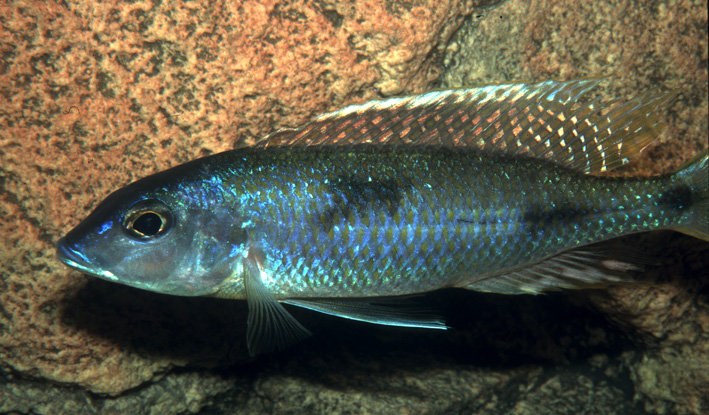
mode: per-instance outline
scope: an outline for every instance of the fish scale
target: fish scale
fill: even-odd
[[[278,188],[290,180],[300,183],[300,192],[259,193],[262,197],[249,196],[245,210],[260,212],[263,239],[256,241],[266,255],[266,273],[279,277],[265,283],[269,291],[284,297],[302,296],[311,297],[365,296],[409,294],[444,286],[464,286],[475,282],[469,277],[491,274],[507,269],[509,263],[527,263],[542,259],[573,245],[584,245],[631,232],[638,232],[671,223],[671,211],[657,204],[649,211],[646,200],[627,197],[641,189],[647,193],[662,195],[660,189],[667,187],[669,177],[632,181],[610,178],[592,178],[548,163],[543,171],[547,180],[538,180],[540,166],[515,157],[481,156],[478,151],[422,148],[418,149],[391,149],[363,146],[344,153],[335,149],[304,150],[296,148],[249,150],[249,159],[273,166],[265,170],[271,178],[249,175],[266,188]],[[392,215],[373,199],[354,212],[355,219],[340,214],[347,208],[332,204],[338,197],[320,183],[337,181],[337,176],[362,176],[361,167],[343,162],[355,154],[373,183],[393,180],[400,183],[399,209]],[[324,209],[341,212],[330,226],[337,231],[328,231],[320,218]],[[512,190],[518,186],[526,189],[524,199]],[[287,157],[269,157],[270,152],[288,152]],[[262,218],[269,216],[279,218],[271,223]],[[614,223],[611,230],[602,223]],[[624,204],[612,203],[623,199]]]

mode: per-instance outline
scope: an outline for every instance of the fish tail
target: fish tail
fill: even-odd
[[[690,161],[675,174],[676,182],[678,187],[674,190],[680,190],[686,193],[688,190],[690,203],[685,212],[681,217],[678,224],[671,229],[693,236],[709,242],[709,150],[705,150]]]

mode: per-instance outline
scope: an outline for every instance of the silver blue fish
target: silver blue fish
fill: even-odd
[[[281,348],[310,334],[281,305],[286,303],[342,317],[382,324],[443,329],[447,326],[436,317],[398,306],[392,298],[453,286],[505,294],[536,293],[548,290],[599,287],[624,281],[624,271],[635,268],[632,261],[608,257],[602,248],[588,245],[632,233],[670,228],[709,241],[709,212],[707,150],[673,175],[638,178],[613,178],[599,175],[634,159],[659,134],[658,108],[670,102],[672,95],[645,95],[629,101],[604,103],[583,97],[598,81],[579,80],[568,82],[520,83],[441,91],[369,102],[319,116],[303,128],[279,131],[253,147],[234,150],[198,159],[137,181],[111,194],[82,222],[57,243],[58,259],[79,271],[117,283],[168,294],[246,299],[249,307],[247,343],[253,354]]]

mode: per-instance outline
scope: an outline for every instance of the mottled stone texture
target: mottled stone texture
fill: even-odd
[[[642,277],[655,285],[540,297],[503,297],[456,291],[430,295],[429,303],[441,308],[455,330],[446,333],[374,327],[297,310],[293,313],[317,335],[296,348],[247,363],[244,342],[246,308],[244,302],[166,297],[90,279],[66,269],[54,257],[52,243],[75,224],[105,195],[131,180],[190,159],[252,142],[280,127],[300,125],[317,113],[377,96],[491,82],[605,76],[609,95],[627,98],[649,90],[682,92],[664,116],[668,126],[659,143],[625,173],[668,173],[707,146],[708,46],[705,1],[658,2],[543,0],[508,0],[497,5],[435,0],[127,2],[0,1],[0,412],[55,414],[281,413],[328,413],[426,414],[709,413],[709,245],[698,240],[667,232],[623,239],[658,259]],[[467,14],[468,19],[454,39],[446,43]],[[109,398],[86,391],[120,395]]]
[[[707,10],[705,2],[683,1],[669,3],[656,1],[637,2],[617,1],[572,2],[565,0],[518,1],[510,0],[481,18],[475,24],[464,26],[450,45],[446,61],[453,69],[442,77],[448,85],[473,84],[489,80],[606,77],[603,85],[611,96],[630,97],[649,91],[678,91],[682,94],[668,108],[663,118],[667,128],[656,144],[635,164],[624,170],[621,174],[658,174],[672,171],[707,147],[709,124],[708,112],[709,53],[707,39]],[[631,333],[635,340],[644,342],[648,347],[628,366],[637,397],[649,412],[709,413],[709,244],[694,239],[662,232],[640,238],[630,238],[627,243],[637,245],[640,251],[657,261],[642,278],[658,285],[651,288],[624,287],[587,295],[592,304]]]
[[[438,73],[434,63],[437,48],[452,34],[472,4],[459,1],[416,1],[403,3],[375,0],[349,2],[327,1],[265,1],[119,1],[91,2],[21,1],[0,3],[0,152],[2,156],[0,246],[1,263],[0,354],[4,370],[83,386],[95,392],[118,393],[151,379],[158,370],[193,360],[194,356],[145,355],[134,342],[136,333],[160,332],[171,315],[155,309],[153,296],[109,310],[105,302],[86,294],[86,279],[60,265],[54,257],[52,243],[111,191],[137,178],[193,158],[257,139],[282,126],[297,126],[320,112],[378,96],[425,89]],[[132,326],[146,324],[151,330]],[[116,313],[127,318],[116,320]]]

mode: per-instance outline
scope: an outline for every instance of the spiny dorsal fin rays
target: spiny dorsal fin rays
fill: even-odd
[[[621,104],[616,101],[598,105],[600,98],[580,103],[581,97],[601,81],[595,79],[564,82],[547,81],[535,84],[518,83],[438,91],[417,95],[372,101],[363,104],[349,106],[338,111],[321,115],[300,129],[279,131],[258,143],[259,147],[300,145],[307,146],[325,146],[366,144],[467,147],[507,154],[547,159],[561,165],[587,173],[597,173],[612,169],[628,162],[655,139],[660,128],[657,108],[671,99],[676,94],[646,95]]]
[[[576,100],[579,95],[596,85],[599,80],[579,80],[566,83],[561,83],[550,81],[532,85],[521,83],[435,91],[424,94],[370,101],[363,104],[349,106],[337,111],[320,115],[309,124],[300,129],[280,131],[259,142],[258,146],[365,144],[384,144],[397,145],[401,144],[466,146],[475,143],[478,148],[485,143],[466,133],[461,141],[450,142],[446,139],[450,132],[439,135],[438,122],[443,119],[449,124],[462,120],[465,127],[481,127],[487,130],[495,121],[489,117],[496,111],[499,118],[501,105],[506,101],[532,101],[536,95],[539,100]],[[478,119],[471,125],[464,124],[474,116]]]

